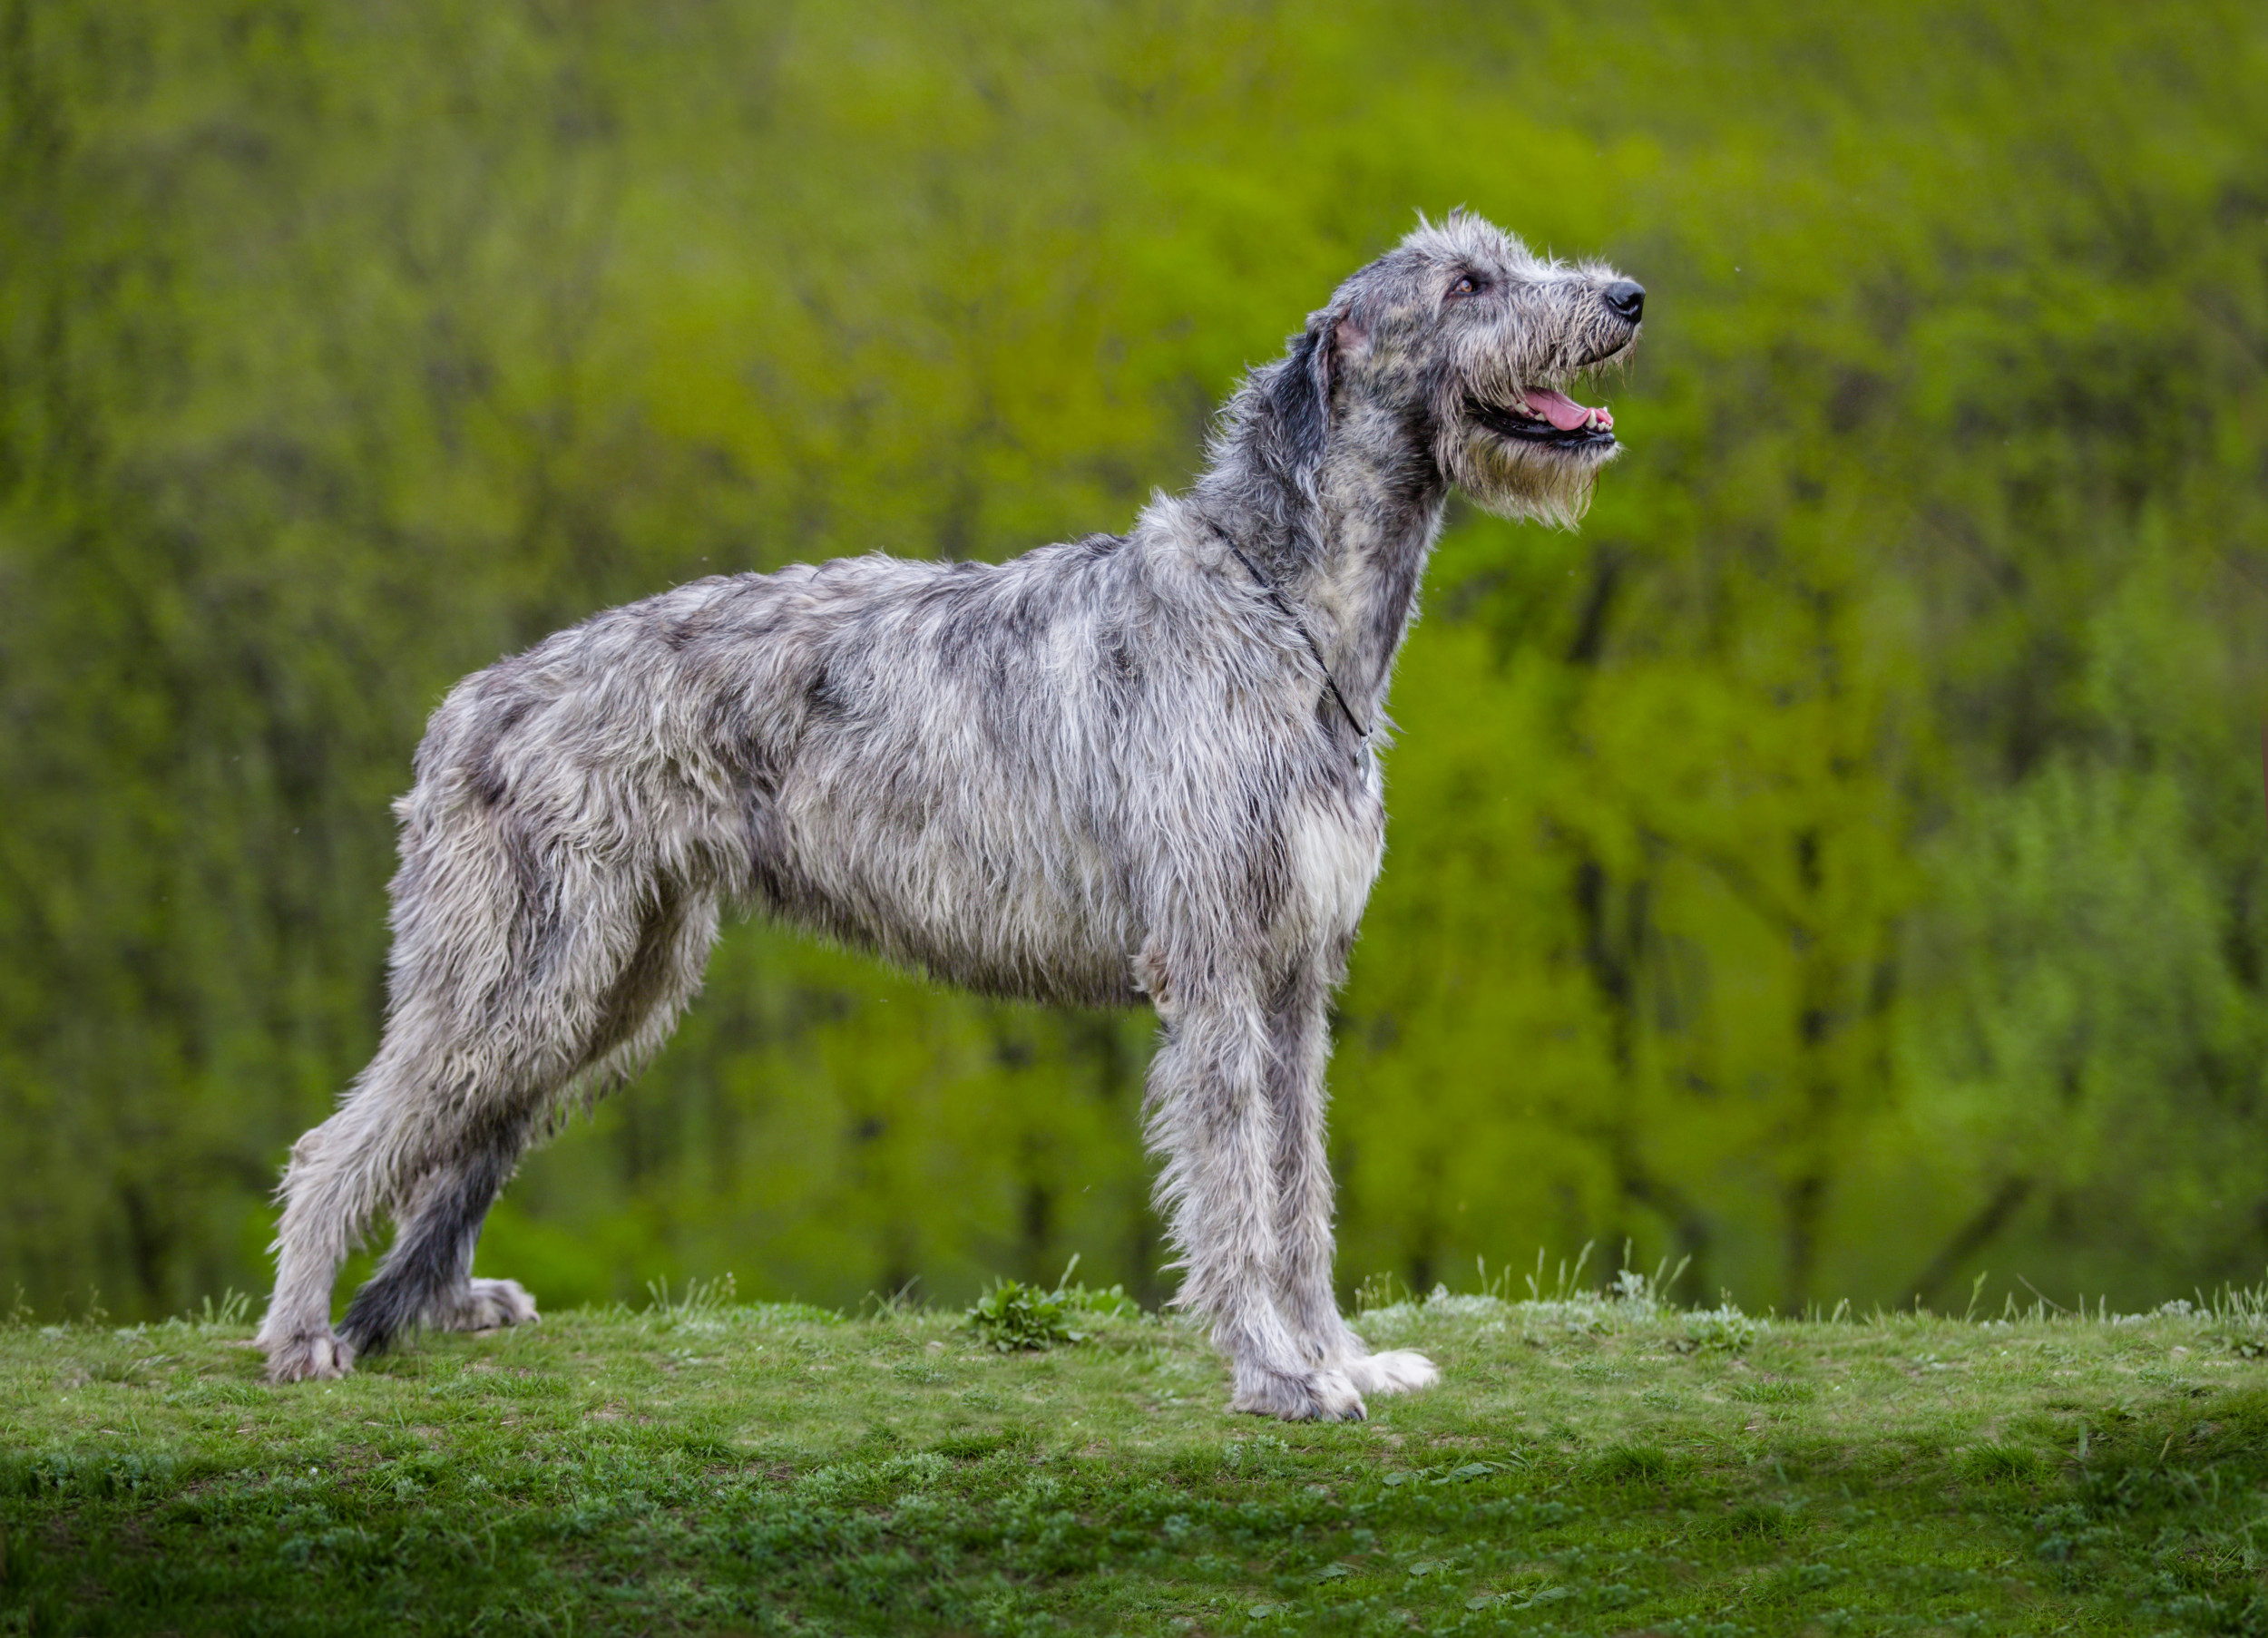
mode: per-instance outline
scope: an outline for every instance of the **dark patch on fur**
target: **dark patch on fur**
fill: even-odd
[[[508,782],[501,765],[493,754],[474,759],[468,769],[467,787],[483,807],[494,808],[503,801],[508,788]]]
[[[1283,430],[1285,456],[1293,466],[1308,469],[1319,464],[1324,457],[1328,430],[1328,343],[1325,336],[1331,320],[1326,317],[1294,339],[1287,357],[1277,367],[1270,396]]]
[[[1139,686],[1142,677],[1142,668],[1135,642],[1124,628],[1113,626],[1103,630],[1098,638],[1098,650],[1108,682],[1113,686],[1107,691],[1110,703],[1121,708],[1125,693]]]
[[[663,642],[672,652],[680,651],[713,630],[719,621],[713,605],[706,605],[689,614],[664,622],[660,632]]]
[[[473,725],[464,753],[467,788],[483,806],[493,808],[503,800],[510,784],[500,757],[503,743],[538,702],[533,695],[517,689],[499,694]]]
[[[830,662],[823,658],[813,669],[804,691],[805,708],[812,718],[822,721],[839,718],[848,714],[849,703]]]

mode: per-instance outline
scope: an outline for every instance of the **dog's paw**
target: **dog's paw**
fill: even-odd
[[[471,1282],[473,1305],[480,1317],[475,1329],[488,1329],[502,1326],[540,1323],[540,1318],[534,1300],[517,1282],[501,1279],[475,1279]]]
[[[1358,1421],[1366,1419],[1366,1411],[1360,1392],[1347,1376],[1334,1369],[1326,1368],[1305,1373],[1278,1372],[1258,1369],[1240,1370],[1231,1408],[1235,1411],[1270,1416],[1289,1421]]]
[[[457,1294],[430,1322],[437,1329],[475,1331],[539,1322],[540,1318],[533,1297],[514,1280],[473,1279],[465,1292]]]
[[[1393,1350],[1339,1360],[1338,1367],[1361,1392],[1388,1394],[1406,1392],[1433,1385],[1440,1380],[1441,1371],[1424,1356],[1413,1350]]]
[[[268,1354],[268,1380],[278,1384],[301,1380],[338,1379],[351,1370],[355,1350],[347,1341],[327,1330],[272,1339],[262,1339],[259,1343]]]

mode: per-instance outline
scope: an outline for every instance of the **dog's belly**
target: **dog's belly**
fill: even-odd
[[[785,859],[771,908],[784,917],[947,981],[987,993],[1070,1005],[1126,1006],[1142,999],[1132,987],[1132,922],[1121,882],[1105,849],[1055,813],[969,812],[947,799],[930,804],[918,821],[878,804],[846,804],[816,795],[783,804]]]

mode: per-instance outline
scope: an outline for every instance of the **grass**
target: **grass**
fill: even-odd
[[[1225,1373],[1191,1330],[1107,1303],[1078,1303],[1077,1344],[1008,1353],[957,1315],[889,1305],[855,1321],[803,1307],[738,1306],[701,1290],[647,1310],[563,1312],[520,1332],[427,1338],[340,1382],[269,1389],[237,1311],[141,1328],[0,1326],[0,1633],[2252,1633],[2268,1631],[2268,1371],[2256,1300],[2128,1319],[2047,1311],[1982,1324],[1909,1313],[1797,1323],[1671,1310],[1628,1278],[1620,1294],[1534,1302],[1442,1295],[1374,1308],[1359,1322],[1375,1342],[1424,1348],[1447,1371],[1436,1390],[1374,1403],[1366,1425],[1281,1426],[1227,1414]]]

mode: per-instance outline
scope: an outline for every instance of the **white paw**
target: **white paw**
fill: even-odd
[[[281,1383],[308,1380],[331,1380],[342,1377],[351,1370],[354,1354],[351,1345],[327,1329],[318,1332],[301,1333],[276,1339],[261,1339],[259,1345],[268,1352],[268,1378],[271,1382]]]
[[[1440,1380],[1440,1370],[1424,1355],[1405,1349],[1339,1360],[1339,1367],[1362,1392],[1383,1394],[1402,1393],[1433,1385]]]
[[[1320,1420],[1366,1420],[1366,1409],[1357,1386],[1342,1370],[1325,1369],[1316,1372],[1311,1380],[1310,1391],[1318,1408]]]
[[[445,1328],[474,1331],[540,1321],[533,1298],[514,1280],[473,1279],[468,1292],[453,1306]]]

